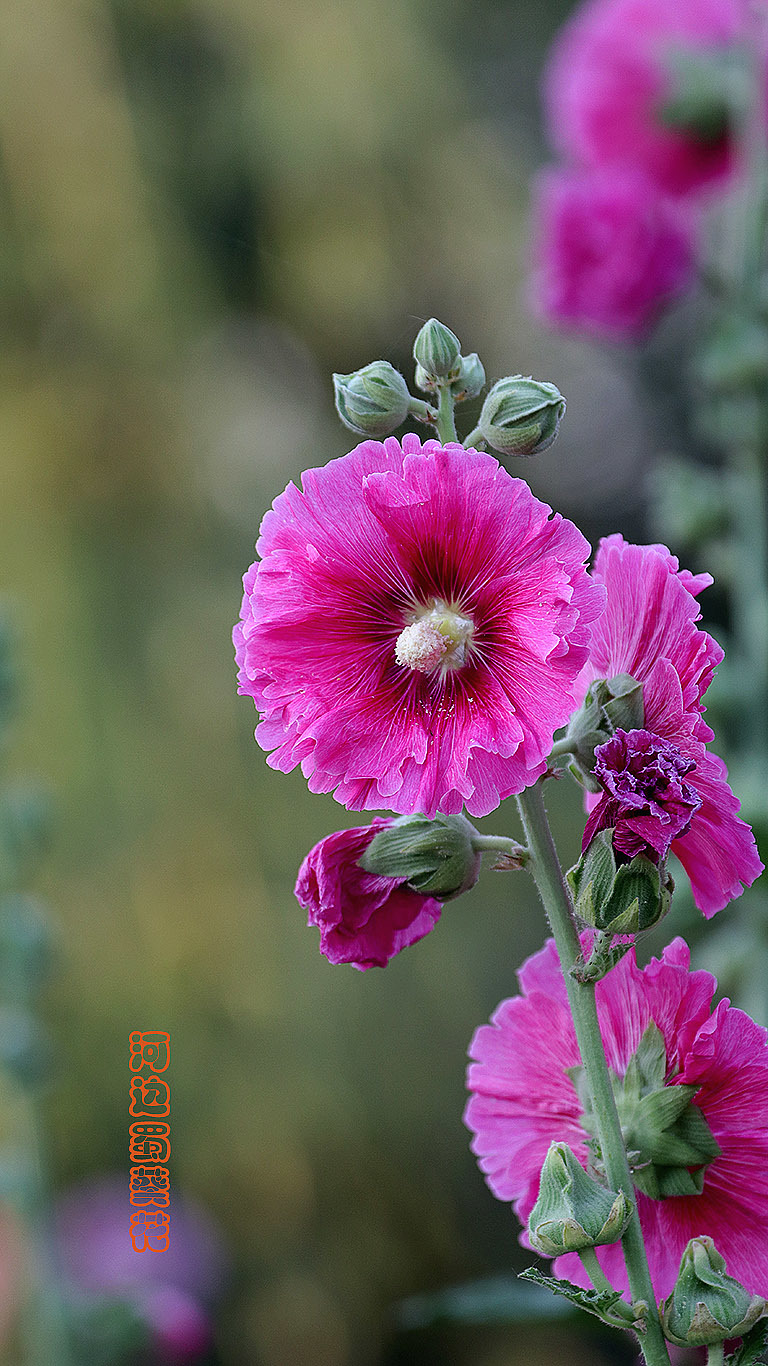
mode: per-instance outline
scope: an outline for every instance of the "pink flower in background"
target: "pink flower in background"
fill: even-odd
[[[611,339],[635,339],[643,335],[659,315],[664,305],[690,285],[693,273],[693,227],[672,202],[660,195],[644,175],[633,170],[585,171],[568,168],[550,168],[539,177],[536,188],[534,240],[536,257],[532,294],[534,307],[549,323],[580,328]]]
[[[713,734],[704,721],[702,698],[724,653],[714,640],[696,624],[701,616],[694,597],[712,578],[678,570],[678,562],[664,545],[639,546],[626,543],[619,534],[601,540],[595,559],[594,576],[607,589],[607,610],[594,624],[589,664],[582,678],[584,692],[591,681],[626,673],[643,683],[644,728],[672,745],[695,765],[686,775],[686,782],[698,795],[702,804],[692,817],[689,830],[673,840],[671,847],[689,875],[695,902],[707,918],[719,910],[757,878],[763,869],[750,828],[738,817],[739,803],[728,786],[726,766],[704,747]]]
[[[592,811],[585,830],[582,845],[585,851],[597,831],[614,828],[613,848],[630,858],[642,854],[656,863],[665,858],[672,841],[687,831],[696,812],[703,803],[696,790],[683,780],[696,767],[693,759],[684,758],[675,746],[646,730],[624,731],[618,728],[611,740],[596,749],[595,775],[604,788],[604,794]]]
[[[545,79],[545,100],[550,136],[555,147],[574,161],[594,168],[636,168],[643,171],[664,193],[683,196],[723,177],[731,166],[731,150],[726,132],[705,135],[665,125],[662,116],[665,103],[674,92],[672,63],[678,54],[716,54],[728,49],[743,37],[747,7],[745,0],[586,0],[561,30],[554,45]]]
[[[320,841],[308,854],[300,869],[295,894],[301,906],[309,912],[308,924],[320,928],[320,950],[333,963],[351,963],[360,970],[386,965],[391,957],[424,937],[440,919],[441,904],[435,899],[411,890],[404,879],[379,876],[363,871],[358,862],[379,830],[391,826],[392,820],[375,817],[370,826],[339,831]]]
[[[312,791],[329,792],[351,809],[387,808],[402,813],[458,813],[463,805],[480,817],[543,774],[554,733],[574,709],[576,679],[587,659],[588,629],[604,602],[582,565],[589,547],[576,527],[535,498],[523,481],[512,478],[491,455],[406,435],[403,440],[365,441],[345,457],[303,475],[303,491],[290,484],[264,519],[257,549],[261,558],[245,575],[241,620],[233,631],[241,692],[251,696],[264,717],[255,734],[274,767],[287,773],[299,763]]]
[[[678,938],[644,969],[637,968],[633,950],[597,985],[598,1016],[609,1065],[621,1080],[650,1023],[656,1026],[663,1041],[663,1086],[682,1084],[699,1087],[691,1102],[701,1112],[720,1152],[704,1165],[701,1193],[654,1199],[638,1190],[638,1208],[657,1296],[670,1294],[687,1241],[705,1230],[727,1261],[729,1273],[755,1292],[768,1293],[768,1243],[764,1233],[768,1210],[768,1047],[765,1030],[724,1000],[711,1012],[716,980],[706,972],[689,972],[689,948]],[[539,1173],[551,1141],[566,1141],[583,1165],[587,1164],[590,1134],[573,1076],[568,1073],[581,1062],[555,945],[550,939],[518,972],[522,996],[502,1002],[489,1024],[478,1029],[471,1044],[468,1084],[472,1094],[464,1119],[475,1135],[472,1148],[495,1196],[511,1202],[524,1225],[538,1195]],[[595,1249],[606,1274],[617,1289],[628,1289],[620,1244]],[[556,1259],[554,1273],[584,1285],[588,1283],[576,1254]]]

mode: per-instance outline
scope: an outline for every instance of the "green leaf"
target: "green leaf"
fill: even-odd
[[[547,1276],[534,1267],[529,1267],[519,1274],[519,1279],[539,1285],[562,1297],[611,1326],[629,1326],[627,1322],[621,1323],[614,1312],[622,1297],[619,1291],[600,1291],[593,1289],[585,1289],[565,1280]]]
[[[762,1361],[768,1345],[768,1320],[761,1320],[751,1331],[744,1336],[741,1346],[731,1355],[726,1360],[725,1366],[753,1366]]]

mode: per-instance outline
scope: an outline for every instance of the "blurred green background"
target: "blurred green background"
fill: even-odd
[[[312,842],[356,816],[307,791],[300,774],[273,774],[252,738],[255,712],[236,692],[230,635],[262,513],[288,480],[354,445],[333,414],[330,376],[382,355],[405,370],[418,322],[435,313],[483,358],[490,378],[518,370],[556,381],[570,402],[559,443],[524,471],[536,492],[579,522],[588,534],[643,531],[644,475],[656,443],[675,426],[674,395],[650,418],[639,409],[634,358],[544,333],[525,303],[529,177],[544,158],[537,85],[548,42],[570,6],[565,1],[325,0],[6,0],[0,8],[0,258],[2,489],[0,586],[21,640],[24,699],[12,766],[47,779],[59,808],[55,843],[36,885],[55,906],[63,958],[44,1005],[60,1050],[60,1079],[46,1101],[57,1185],[96,1171],[127,1171],[127,1035],[132,1028],[172,1031],[172,1184],[200,1198],[221,1224],[233,1254],[234,1276],[217,1320],[213,1361],[233,1366],[373,1366],[377,1363],[554,1363],[620,1359],[587,1330],[444,1327],[395,1334],[390,1306],[401,1297],[523,1265],[514,1216],[485,1189],[461,1122],[466,1048],[473,1031],[514,987],[514,968],[543,941],[543,918],[524,877],[491,875],[446,913],[437,933],[378,973],[329,967],[291,894],[297,866]],[[577,794],[561,785],[551,796],[566,859],[580,834]],[[516,830],[513,812],[499,812],[485,828]],[[672,323],[659,354],[678,344]]]

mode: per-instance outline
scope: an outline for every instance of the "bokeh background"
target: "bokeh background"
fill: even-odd
[[[55,908],[60,958],[42,1007],[56,1039],[59,1071],[43,1100],[56,1189],[106,1171],[125,1175],[127,1236],[127,1034],[134,1028],[172,1031],[172,1188],[199,1200],[222,1229],[231,1271],[216,1312],[209,1366],[486,1366],[630,1359],[588,1327],[420,1326],[418,1305],[402,1330],[392,1306],[404,1298],[523,1266],[513,1214],[486,1191],[461,1122],[466,1048],[474,1029],[514,987],[514,968],[543,941],[543,918],[524,877],[491,875],[445,914],[438,931],[379,973],[329,967],[291,894],[297,865],[312,842],[355,817],[306,789],[300,774],[273,774],[253,740],[254,710],[236,691],[230,635],[262,513],[288,480],[354,444],[334,416],[330,376],[383,356],[412,376],[408,355],[420,321],[437,314],[483,357],[490,378],[518,370],[557,382],[569,401],[560,441],[524,470],[536,493],[579,522],[590,538],[614,529],[646,537],[647,478],[657,451],[685,442],[674,363],[684,330],[696,327],[695,299],[639,354],[552,335],[531,317],[527,297],[529,179],[545,158],[537,89],[548,43],[570,7],[565,0],[257,0],[6,0],[0,8],[0,489],[0,589],[19,638],[24,701],[11,754],[11,771],[43,777],[56,798],[56,834],[34,886]],[[580,830],[577,793],[561,784],[550,797],[565,858],[576,852]],[[501,810],[485,827],[515,831],[514,813]],[[641,401],[641,381],[651,379],[656,401]]]

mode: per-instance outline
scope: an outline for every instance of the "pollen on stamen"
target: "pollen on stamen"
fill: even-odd
[[[428,672],[441,663],[450,645],[448,638],[438,630],[432,622],[425,618],[420,618],[404,628],[397,640],[395,650],[396,664],[421,672]]]

